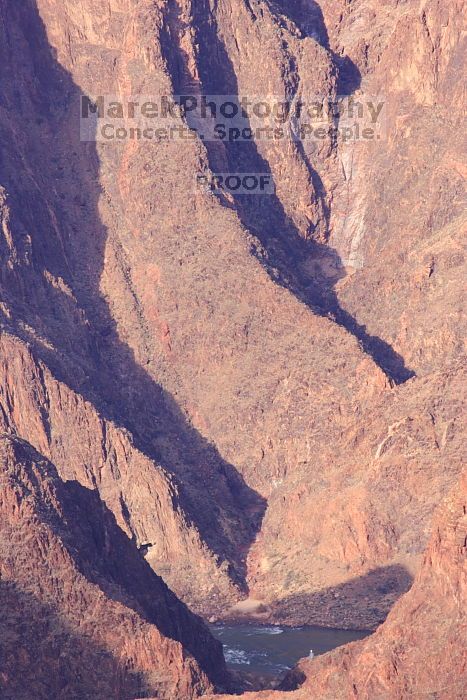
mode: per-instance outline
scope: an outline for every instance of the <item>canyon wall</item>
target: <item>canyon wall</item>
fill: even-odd
[[[387,619],[371,637],[347,645],[311,660],[303,660],[288,675],[282,685],[285,690],[247,693],[241,696],[245,700],[336,700],[351,698],[362,700],[400,700],[424,695],[451,700],[460,700],[464,697],[467,680],[467,656],[463,642],[467,629],[466,609],[467,591],[467,479],[465,473],[436,513],[429,545],[424,555],[422,564],[410,591],[397,602]],[[215,695],[216,700],[226,700],[235,696]]]
[[[416,575],[436,506],[457,480],[462,466],[461,417],[463,382],[461,304],[464,215],[461,208],[463,170],[459,157],[462,53],[460,1],[315,2],[147,0],[0,0],[0,219],[0,430],[26,441],[56,467],[59,479],[93,491],[155,572],[194,610],[218,617],[235,601],[248,596],[264,601],[267,619],[362,628],[376,628]],[[287,98],[382,95],[386,106],[385,138],[371,143],[342,141],[332,130],[318,143],[260,141],[234,145],[191,140],[100,142],[80,140],[80,96],[171,96],[182,92]],[[225,171],[270,173],[275,185],[275,196],[218,197],[196,186],[196,174]]]
[[[221,645],[213,640],[203,622],[187,610],[158,578],[117,525],[113,516],[94,491],[73,480],[61,481],[54,466],[25,442],[3,435],[0,439],[1,519],[0,590],[2,613],[0,624],[2,649],[0,684],[2,699],[32,698],[111,697],[123,700],[155,693],[159,698],[187,700],[201,695],[213,687],[211,680],[227,681]]]

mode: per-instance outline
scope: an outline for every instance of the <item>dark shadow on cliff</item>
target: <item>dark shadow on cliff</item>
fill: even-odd
[[[313,166],[300,140],[296,140],[295,147],[306,165],[315,194],[318,220],[306,238],[286,213],[278,195],[233,195],[237,212],[242,222],[259,240],[261,249],[254,251],[275,282],[287,288],[318,315],[326,316],[353,335],[363,349],[396,385],[414,376],[414,372],[405,366],[404,359],[386,341],[367,332],[366,328],[341,306],[334,285],[338,278],[343,276],[343,265],[336,251],[312,237],[320,229],[321,236],[328,238],[330,213],[327,193],[318,172]],[[218,31],[215,18],[207,0],[202,0],[193,10],[193,24],[195,29],[198,54],[199,86],[200,94],[239,96],[239,88],[235,69]],[[315,36],[330,52],[335,65],[338,87],[342,95],[349,95],[359,86],[360,75],[357,67],[345,57],[336,56],[329,48],[329,41],[322,13],[317,3],[306,0],[294,2],[271,3],[271,10],[275,8],[288,16],[308,36]],[[226,160],[229,173],[267,173],[272,177],[271,167],[253,140],[223,141],[224,151],[221,155],[219,142],[205,140],[211,171],[222,172],[222,154]],[[180,11],[176,0],[170,0],[166,17],[168,28],[162,47],[177,95],[192,94],[193,86],[187,64],[187,56],[176,40]],[[338,272],[333,278],[308,273],[303,266],[304,260],[328,260]],[[249,6],[253,19],[258,19]],[[190,124],[190,113],[186,120]],[[246,127],[251,125],[245,120]]]
[[[214,640],[203,620],[190,611],[155,573],[128,537],[118,525],[113,514],[101,499],[97,491],[85,488],[76,481],[64,482],[61,497],[67,530],[63,530],[63,523],[57,523],[57,535],[68,545],[69,552],[78,568],[86,579],[99,586],[108,597],[132,609],[148,622],[154,625],[164,636],[181,643],[194,657],[208,676],[220,686],[228,683],[221,644]]]
[[[104,194],[100,182],[100,163],[96,142],[80,142],[79,121],[80,89],[56,59],[34,0],[5,0],[0,6],[0,70],[3,94],[4,119],[0,121],[0,142],[6,145],[0,156],[1,184],[5,186],[12,215],[11,228],[18,256],[17,265],[1,265],[0,281],[14,310],[13,320],[4,316],[5,324],[29,341],[59,379],[95,405],[103,416],[130,430],[135,446],[173,475],[180,497],[174,508],[181,508],[187,520],[194,524],[209,549],[227,566],[232,580],[245,591],[245,566],[240,553],[255,540],[265,509],[265,500],[247,486],[242,477],[194,427],[172,397],[136,362],[133,350],[119,338],[116,323],[100,290],[108,232],[100,219],[99,200]],[[8,259],[9,251],[4,240],[1,256]]]
[[[118,676],[125,670],[125,660],[131,659],[131,653],[122,642],[127,634],[138,632],[141,626],[129,611],[133,611],[165,637],[182,644],[185,651],[190,653],[210,680],[220,687],[226,687],[228,680],[221,643],[214,639],[203,620],[189,610],[154,572],[132,541],[118,525],[114,516],[95,489],[88,489],[76,481],[63,481],[54,465],[27,442],[13,435],[1,434],[0,442],[11,445],[16,463],[12,472],[8,461],[4,464],[1,476],[6,478],[7,492],[18,489],[18,493],[25,496],[25,515],[20,524],[28,535],[28,520],[36,535],[41,532],[39,552],[36,540],[25,540],[25,552],[18,553],[18,562],[14,557],[15,546],[5,543],[7,561],[13,552],[11,579],[20,581],[31,592],[51,602],[51,613],[54,618],[64,614],[78,627],[81,616],[86,618],[86,635],[91,653],[95,641],[109,639],[109,625],[116,625],[114,640],[122,655],[115,661],[121,667]],[[23,568],[29,557],[46,576],[28,579]],[[101,603],[102,594],[110,601],[119,602],[126,610]],[[7,515],[5,532],[0,525],[1,535],[4,539],[15,521],[10,522]],[[133,674],[129,664],[127,678],[143,674]],[[56,591],[60,590],[55,607],[53,602]],[[158,692],[153,688],[151,695]],[[76,571],[84,578],[77,577]]]
[[[272,9],[279,13],[284,15],[299,28],[303,36],[313,38],[330,53],[338,72],[337,81],[337,93],[341,96],[349,96],[361,86],[361,75],[359,69],[348,56],[338,54],[332,50],[326,25],[322,10],[318,2],[314,0],[269,0]]]
[[[141,675],[126,668],[123,660],[115,658],[111,652],[95,643],[89,636],[80,635],[78,629],[72,629],[53,606],[43,602],[30,592],[22,589],[14,582],[0,581],[0,669],[0,695],[3,700],[49,700],[53,698],[74,698],[78,700],[89,698],[114,698],[118,700],[132,700],[136,697],[142,697],[146,691],[146,684]]]
[[[403,565],[395,564],[373,569],[366,574],[336,586],[310,593],[295,594],[278,601],[271,606],[273,620],[278,623],[282,621],[314,625],[324,625],[328,627],[356,629],[374,629],[383,622],[396,600],[410,589],[414,579]]]
[[[371,635],[374,630],[385,621],[387,615],[398,599],[411,588],[413,580],[408,571],[402,565],[394,564],[375,569],[339,585],[309,593],[293,594],[264,607],[264,616],[253,619],[236,617],[232,620],[227,619],[226,624],[246,623],[290,626],[295,627],[309,626],[318,628],[316,632],[321,632],[325,627],[330,633],[344,629],[359,632],[358,638],[362,639]],[[268,688],[285,691],[297,690],[306,680],[305,674],[296,666],[281,677],[269,679]],[[335,637],[323,640],[322,635],[313,647],[314,656],[325,653],[339,646],[349,644]],[[249,690],[260,690],[265,686],[253,676]],[[283,586],[293,585],[293,574],[290,574],[290,580]]]
[[[310,593],[292,595],[275,603],[272,609],[275,622],[287,621],[287,623],[323,626],[334,628],[357,629],[368,632],[368,635],[383,623],[396,601],[412,587],[413,579],[409,572],[402,565],[394,564],[371,570],[366,574],[334,587]],[[277,688],[284,691],[293,691],[299,689],[306,679],[305,674],[299,669],[293,669],[287,673]]]

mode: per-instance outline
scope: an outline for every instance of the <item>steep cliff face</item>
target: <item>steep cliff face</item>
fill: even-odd
[[[398,601],[382,626],[367,639],[353,643],[312,660],[304,660],[289,674],[282,686],[290,691],[247,693],[242,696],[245,700],[339,700],[346,698],[393,700],[419,697],[423,695],[451,700],[460,700],[464,697],[467,680],[467,656],[463,642],[467,629],[466,607],[467,595],[467,475],[464,475],[437,512],[430,541],[421,566],[411,590]],[[219,700],[235,696],[214,696]],[[291,690],[298,685],[302,685],[298,690]]]
[[[136,21],[136,29],[153,41],[145,17],[139,17],[136,3],[101,16],[94,5],[85,14],[90,23],[86,42],[74,22],[73,6],[4,3],[2,47],[6,97],[2,123],[5,148],[3,175],[3,308],[6,328],[31,344],[35,358],[42,360],[70,398],[70,418],[80,424],[80,410],[91,411],[94,405],[102,416],[131,434],[130,439],[146,457],[146,470],[158,488],[137,487],[138,469],[132,469],[125,490],[111,484],[119,480],[120,460],[125,457],[112,442],[105,447],[106,421],[100,431],[106,454],[119,451],[105,491],[117,516],[127,509],[127,524],[141,543],[155,544],[149,555],[161,572],[170,564],[177,571],[179,588],[193,599],[210,597],[215,601],[219,586],[225,599],[243,583],[235,552],[251,542],[254,525],[263,503],[217,450],[196,430],[168,392],[155,381],[149,370],[150,358],[135,356],[146,348],[158,355],[157,341],[153,349],[151,337],[167,338],[160,329],[153,296],[156,267],[147,266],[148,257],[156,259],[141,241],[134,251],[140,260],[134,275],[148,286],[145,291],[134,289],[124,251],[128,242],[119,237],[118,226],[138,219],[138,212],[125,214],[120,193],[114,203],[103,180],[107,174],[111,188],[122,186],[126,175],[125,159],[119,148],[101,149],[109,156],[101,161],[95,145],[79,141],[78,83],[87,81],[82,90],[117,91],[118,74],[111,81],[105,69],[110,54],[95,47],[92,22],[110,21],[109,52]],[[158,511],[158,489],[174,495],[169,510],[180,509],[182,530],[191,527],[191,549],[182,562],[175,562],[178,536],[171,537],[168,511],[158,524],[170,540],[170,557],[149,522]],[[126,59],[139,67],[140,79],[148,78],[147,92],[167,92],[167,86],[158,87],[154,69],[140,44],[143,37],[130,37]],[[59,436],[64,426],[62,407],[49,417],[45,389],[38,389],[40,398],[35,407],[50,429],[50,455],[67,452]],[[73,471],[85,483],[94,478],[100,487],[98,465],[103,449],[92,447],[86,462],[79,458]],[[74,30],[83,40],[83,62],[72,59],[66,47]],[[17,428],[28,439],[28,414],[17,410]],[[99,287],[110,284],[116,308],[111,310]],[[153,307],[145,320],[138,297],[140,291]],[[67,67],[75,65],[74,78],[56,59],[49,37]],[[97,443],[84,425],[78,443]],[[134,200],[152,207],[150,193],[140,193]],[[43,449],[42,436],[34,435],[34,446]],[[134,337],[131,345],[124,342],[127,332]],[[127,330],[118,327],[120,316],[128,326]],[[202,573],[197,583],[193,570],[200,568]],[[18,130],[17,110],[24,121]],[[121,157],[124,161],[122,176],[118,176]],[[75,440],[77,435],[71,430],[66,439]],[[165,477],[156,464],[167,468]]]
[[[91,697],[128,699],[149,694],[169,700],[194,698],[212,688],[212,683],[225,681],[225,668],[220,644],[214,641],[201,620],[190,613],[153,572],[118,525],[95,490],[85,488],[73,479],[63,483],[52,464],[26,443],[15,438],[2,436],[0,442],[1,515],[0,594],[2,609],[0,679],[1,694],[4,699]]]
[[[467,681],[467,654],[463,643],[467,630],[466,606],[467,596],[467,479],[465,475],[436,515],[432,536],[420,570],[412,588],[396,605],[384,624],[367,641],[355,643],[317,660],[316,664],[305,664],[303,670],[308,671],[307,685],[318,698],[356,697],[361,698],[405,698],[425,694],[455,700],[464,698]]]
[[[365,325],[368,332],[388,342],[418,375],[427,374],[452,362],[462,350],[462,297],[460,292],[465,260],[461,238],[466,226],[464,202],[465,170],[459,157],[459,146],[463,137],[463,89],[458,76],[465,68],[465,38],[462,32],[464,2],[425,0],[421,2],[383,2],[321,3],[333,49],[349,56],[361,73],[363,94],[382,95],[387,105],[386,140],[363,147],[359,144],[346,144],[339,150],[339,157],[347,174],[344,185],[336,190],[331,244],[357,271],[338,283],[337,293],[342,305]]]
[[[375,402],[371,422],[345,427],[339,442],[340,454],[336,455],[331,446],[314,458],[314,469],[305,469],[270,499],[262,530],[250,554],[251,578],[254,597],[270,599],[275,618],[300,624],[305,621],[314,624],[370,628],[381,622],[399,595],[409,587],[430,531],[430,514],[463,468],[462,407],[466,397],[461,367],[419,380],[415,393],[410,382],[379,404]],[[284,542],[288,543],[287,555],[283,556]],[[322,483],[326,477],[331,483]]]
[[[209,615],[247,594],[265,599],[274,618],[363,627],[377,625],[409,583],[426,542],[433,509],[458,476],[461,462],[459,411],[461,372],[458,324],[461,228],[455,110],[446,123],[450,105],[458,102],[453,80],[460,61],[458,3],[372,3],[238,2],[42,0],[0,1],[2,97],[0,106],[1,174],[1,313],[3,334],[0,394],[2,428],[27,440],[56,465],[60,477],[97,490],[119,525],[146,554],[147,561],[185,601]],[[389,95],[388,139],[377,145],[344,143],[330,135],[311,150],[267,141],[234,147],[190,141],[101,143],[79,141],[79,95],[164,96],[183,91],[287,97],[371,93]],[[275,197],[218,199],[196,187],[196,173],[220,170],[271,172],[277,188]],[[428,168],[436,138],[436,169]]]

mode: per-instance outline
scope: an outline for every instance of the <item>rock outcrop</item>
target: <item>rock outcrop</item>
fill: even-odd
[[[403,700],[422,696],[441,698],[445,700],[463,700],[467,684],[467,654],[463,643],[467,630],[467,474],[465,474],[436,513],[432,535],[419,572],[410,591],[397,602],[384,624],[372,635],[364,640],[352,643],[312,660],[303,660],[287,677],[283,683],[284,691],[249,693],[240,696],[246,700],[343,700],[349,698],[361,700]],[[217,700],[227,700],[228,696],[215,696]]]
[[[433,0],[339,1],[263,0],[0,0],[0,426],[3,433],[26,441],[55,466],[59,480],[90,491],[152,568],[186,604],[205,615],[222,616],[232,603],[247,597],[260,599],[272,620],[376,629],[417,572],[435,508],[456,482],[462,467],[462,281],[464,257],[460,237],[465,226],[459,141],[461,132],[462,2]],[[332,128],[318,143],[265,140],[230,145],[189,140],[100,142],[80,140],[80,96],[134,98],[182,93],[279,97],[293,101],[317,94],[328,100],[381,95],[386,106],[385,138],[367,143],[343,140]],[[269,173],[276,186],[273,196],[217,196],[196,186],[196,175],[222,171]]]
[[[96,491],[82,486],[74,479],[63,483],[52,464],[22,440],[2,435],[0,439],[0,602],[2,611],[0,623],[1,654],[0,667],[0,694],[5,700],[85,697],[126,699],[153,694],[168,700],[190,700],[227,680],[221,645],[213,639],[202,621],[191,613],[153,572],[133,544],[118,526]]]
[[[442,506],[436,516],[432,536],[420,570],[410,591],[397,603],[384,624],[368,639],[338,650],[318,659],[316,664],[304,664],[308,672],[307,685],[318,699],[343,697],[397,699],[416,697],[423,694],[448,700],[459,700],[464,697],[467,684],[467,654],[463,642],[467,632],[467,474],[464,477]]]

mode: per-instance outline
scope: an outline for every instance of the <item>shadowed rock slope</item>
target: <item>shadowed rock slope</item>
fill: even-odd
[[[376,628],[416,572],[436,505],[456,481],[461,467],[461,249],[460,163],[457,156],[461,7],[459,2],[315,2],[111,0],[0,0],[2,99],[0,103],[0,312],[1,332],[0,420],[5,432],[19,435],[55,464],[60,478],[97,491],[119,526],[176,594],[198,611],[219,616],[232,603],[249,595],[263,600],[273,619]],[[189,88],[196,91],[286,97],[371,93],[390,94],[387,139],[378,144],[342,143],[331,133],[311,149],[268,141],[213,148],[198,141],[83,143],[79,137],[79,95],[170,95]],[[225,201],[195,187],[196,173],[222,168],[271,172],[277,196]]]
[[[464,642],[467,631],[467,475],[465,474],[436,513],[431,538],[419,572],[410,591],[398,601],[382,626],[367,639],[350,644],[310,661],[305,659],[290,673],[282,685],[291,691],[248,693],[241,696],[245,700],[342,700],[352,698],[363,700],[403,700],[407,698],[430,697],[446,700],[463,700],[467,684],[467,655]],[[214,696],[219,700],[235,696]]]
[[[61,482],[53,465],[22,440],[2,435],[0,439],[0,606],[0,695],[6,700],[60,698],[112,698],[124,700],[152,694],[167,700],[195,698],[226,680],[221,645],[213,639],[202,621],[191,613],[153,572],[117,524],[95,490],[86,489],[75,481]]]

